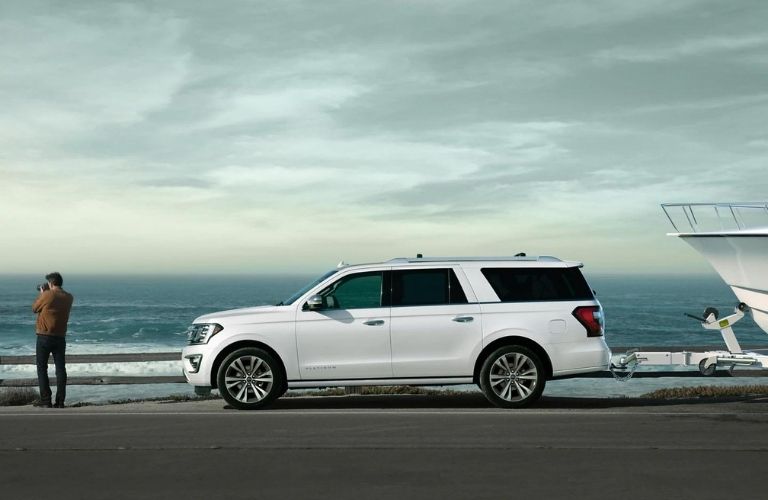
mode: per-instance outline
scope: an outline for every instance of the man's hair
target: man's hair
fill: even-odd
[[[56,272],[48,273],[45,277],[46,280],[51,283],[55,286],[61,287],[63,284],[63,279],[60,273]]]

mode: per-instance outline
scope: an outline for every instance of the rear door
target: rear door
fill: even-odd
[[[392,369],[395,377],[432,377],[471,376],[473,371],[472,352],[480,345],[482,338],[480,307],[477,303],[469,303],[468,296],[474,301],[474,295],[468,287],[463,287],[459,275],[466,282],[460,268],[446,267],[392,270],[391,277],[391,319]]]

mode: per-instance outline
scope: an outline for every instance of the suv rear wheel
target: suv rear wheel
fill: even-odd
[[[538,355],[528,348],[517,345],[508,345],[500,348],[489,355],[483,363],[480,373],[480,387],[488,400],[495,405],[504,408],[521,408],[531,405],[539,399],[544,389],[546,380],[543,365]]]
[[[254,347],[245,347],[237,350],[229,354],[220,365],[217,377],[217,385],[222,396],[232,407],[239,409],[260,409],[270,404],[282,394],[285,383],[277,361],[267,351]]]

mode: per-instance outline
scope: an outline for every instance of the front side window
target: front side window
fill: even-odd
[[[595,299],[592,292],[578,268],[485,268],[481,271],[499,298],[503,302],[556,301],[560,300],[571,301]]]
[[[401,270],[392,272],[392,307],[407,306],[440,305],[455,303],[467,303],[466,297],[452,269],[424,269],[420,270]]]
[[[378,308],[382,306],[382,294],[383,272],[370,272],[350,275],[342,278],[323,290],[320,294],[324,299],[325,307],[331,309],[347,309]]]
[[[311,282],[307,284],[288,298],[276,304],[277,306],[286,305],[291,305],[309,290],[334,274],[338,272],[338,269],[333,269]]]

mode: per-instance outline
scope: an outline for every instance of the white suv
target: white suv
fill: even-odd
[[[276,306],[262,306],[213,313],[197,318],[188,333],[189,345],[182,351],[183,371],[189,383],[202,388],[216,387],[231,406],[241,409],[257,409],[268,405],[290,388],[377,385],[423,385],[478,384],[491,403],[506,408],[525,407],[541,396],[547,379],[608,369],[611,354],[603,338],[603,311],[580,271],[581,264],[548,257],[471,258],[419,258],[400,258],[377,264],[345,265],[325,274]]]

